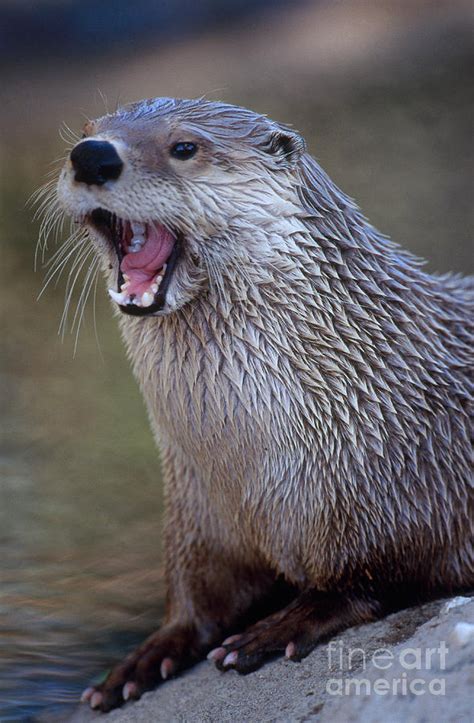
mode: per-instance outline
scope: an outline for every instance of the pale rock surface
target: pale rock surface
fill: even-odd
[[[209,662],[204,662],[154,691],[143,696],[141,700],[105,715],[97,714],[82,706],[72,716],[69,723],[84,723],[100,719],[105,723],[235,723],[304,723],[311,721],[322,723],[426,723],[474,723],[474,636],[465,634],[474,624],[474,598],[457,596],[450,601],[438,602],[403,611],[371,624],[348,630],[333,639],[331,659],[327,645],[322,645],[299,664],[279,659],[268,664],[260,670],[244,677],[233,672],[219,673]],[[347,654],[352,650],[352,670],[348,671]],[[395,678],[398,682],[398,695],[392,692]],[[427,648],[433,649],[427,666]],[[342,650],[344,669],[341,673],[340,658]],[[371,695],[360,695],[368,686]]]

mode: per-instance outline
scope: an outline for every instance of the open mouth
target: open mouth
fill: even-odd
[[[116,251],[119,263],[119,270],[116,289],[109,289],[110,296],[119,306],[122,312],[138,316],[143,316],[155,313],[163,308],[167,290],[180,252],[180,238],[157,222],[140,222],[121,219],[114,214],[100,208],[95,210],[88,216],[88,222],[111,242]]]

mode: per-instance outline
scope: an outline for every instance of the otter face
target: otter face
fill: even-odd
[[[202,100],[179,100],[163,98],[139,103],[87,124],[81,141],[72,150],[59,177],[58,198],[62,208],[80,224],[86,227],[109,275],[109,294],[123,313],[137,316],[162,315],[178,309],[215,283],[221,290],[232,274],[262,260],[272,252],[272,218],[294,216],[297,201],[289,178],[305,146],[298,135],[246,109]]]

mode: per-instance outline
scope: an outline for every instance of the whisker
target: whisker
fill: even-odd
[[[100,277],[100,261],[99,259],[97,266],[95,274],[94,289],[93,294],[93,317],[94,333],[98,350],[103,364],[105,362],[101,347],[98,333],[97,320],[97,313],[96,315],[97,307],[97,291],[98,281]]]
[[[64,252],[65,248],[67,248],[81,236],[84,235],[85,237],[85,230],[81,228],[78,228],[73,231],[65,241],[59,246],[55,252],[45,264],[46,268],[51,266],[57,259],[57,258],[61,257]]]
[[[56,179],[51,179],[47,181],[37,189],[34,190],[26,202],[26,207],[30,207],[35,205],[40,202],[45,195],[50,193],[54,188],[56,184]],[[39,214],[38,209],[35,213],[35,217]]]
[[[106,94],[99,88],[97,88],[97,91],[104,105],[105,113],[109,115],[108,104],[108,100]]]
[[[94,331],[99,348],[96,317],[96,293],[100,261],[98,257],[92,258],[95,251],[90,241],[87,230],[82,227],[76,228],[74,220],[69,218],[61,206],[57,194],[57,188],[59,172],[58,164],[62,165],[69,156],[70,148],[80,140],[80,136],[64,122],[59,131],[59,135],[67,147],[62,156],[51,162],[51,167],[45,175],[45,182],[32,193],[27,202],[27,207],[34,207],[33,220],[40,220],[37,242],[34,257],[34,269],[38,267],[40,260],[46,270],[44,280],[37,298],[40,299],[51,285],[57,286],[66,269],[68,269],[63,310],[59,324],[58,333],[63,340],[69,323],[71,305],[73,300],[79,279],[83,276],[83,281],[70,327],[71,334],[75,334],[74,355],[77,350],[79,334],[84,321],[87,301],[94,288]],[[69,234],[45,263],[45,258],[48,247],[52,240],[56,245],[65,235],[69,223]]]
[[[65,121],[63,121],[60,127],[59,132],[60,137],[63,142],[74,145],[80,140],[80,135],[69,127]]]
[[[77,274],[73,277],[75,270],[78,269],[79,274],[82,267],[84,261],[92,251],[92,247],[86,244],[79,251],[70,268],[66,284],[66,297],[69,298],[71,289],[71,284],[73,288],[76,281]]]
[[[35,271],[36,268],[39,251],[41,251],[42,262],[44,262],[45,253],[47,249],[47,242],[52,236],[56,244],[57,243],[64,223],[65,213],[57,204],[51,204],[49,208],[47,208],[40,226],[37,245],[35,251]]]
[[[93,272],[95,269],[97,262],[97,257],[94,257],[86,273],[83,283],[81,292],[79,296],[76,308],[73,319],[71,325],[71,332],[72,334],[75,326],[77,321],[80,327],[80,325],[82,314],[84,308],[83,303],[87,296],[90,290],[89,286]]]
[[[76,310],[71,327],[71,334],[73,330],[76,323],[76,330],[73,355],[74,357],[76,354],[80,330],[84,319],[84,315],[86,304],[92,288],[97,272],[100,261],[98,257],[94,257],[85,277],[83,288],[77,304]]]
[[[63,341],[66,331],[67,321],[69,313],[69,309],[76,284],[78,280],[86,262],[91,254],[95,252],[93,246],[85,248],[75,261],[70,271],[67,282],[65,303],[58,331]]]
[[[73,254],[76,253],[82,242],[86,241],[86,232],[82,229],[77,229],[75,233],[65,242],[60,247],[47,263],[49,268],[45,276],[43,286],[37,299],[40,299],[50,282],[56,277],[55,287],[60,278],[65,267]]]

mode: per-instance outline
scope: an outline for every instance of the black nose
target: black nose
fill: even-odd
[[[70,155],[70,159],[75,172],[74,180],[90,185],[104,185],[107,181],[117,179],[120,175],[123,168],[123,163],[113,144],[107,141],[85,140],[74,147]]]

